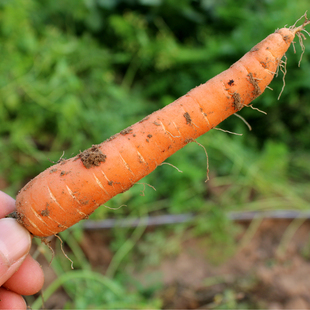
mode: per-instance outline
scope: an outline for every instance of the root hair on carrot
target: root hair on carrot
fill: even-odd
[[[275,71],[275,72],[268,69],[265,70],[270,73],[272,75],[273,75],[277,76],[277,71]]]
[[[246,125],[249,129],[251,132],[252,128],[251,125],[240,115],[238,113],[234,113],[234,115],[241,119]]]
[[[205,147],[200,143],[196,140],[193,140],[193,142],[194,142],[200,146],[201,147],[202,147],[205,153],[207,161],[207,180],[206,178],[205,183],[208,182],[209,178],[209,159],[207,151]]]
[[[267,88],[273,91],[273,88],[272,88],[267,85],[266,88]]]
[[[295,54],[296,54],[296,50],[295,43],[297,42],[292,41],[292,45],[294,53]]]
[[[167,162],[162,162],[162,163],[157,166],[161,166],[165,164],[171,166],[177,170],[178,172],[182,173],[184,172],[172,164]]]
[[[112,210],[117,210],[123,207],[127,207],[127,205],[122,205],[118,207],[115,207],[115,208],[104,205],[102,205],[106,208]]]
[[[306,25],[310,23],[310,21],[307,17],[307,10],[303,16],[302,16],[290,27],[288,28],[290,29],[295,32],[295,33],[298,37],[299,41],[302,51],[299,61],[298,66],[299,68],[303,55],[305,51],[305,47],[303,41],[304,40],[306,40],[306,36],[302,33],[302,31],[306,33],[309,37],[310,35],[310,33],[305,29],[304,28]],[[305,18],[305,20],[301,26],[296,27],[296,24],[303,18]],[[294,42],[293,43],[294,52],[296,53]]]
[[[142,190],[140,195],[143,196],[145,196],[145,191],[146,185],[153,189],[155,192],[156,190],[157,189],[153,186],[147,183],[144,183],[138,182],[133,185],[140,184],[138,185],[143,185],[143,190]]]
[[[56,164],[61,162],[65,160],[63,157],[64,157],[65,152],[64,150],[61,156],[57,162],[50,160],[52,159],[47,158],[51,163]]]
[[[259,112],[263,114],[267,115],[267,112],[264,111],[257,108],[252,105],[248,105],[247,107],[251,107],[250,108]]]
[[[236,133],[231,131],[225,130],[221,128],[217,127],[212,128],[215,129],[216,129],[216,130],[231,134],[241,136],[244,134]]]
[[[60,244],[61,250],[64,255],[71,263],[71,267],[72,271],[74,269],[73,264],[73,262],[68,256],[65,252],[63,248],[63,242],[61,238],[56,234],[54,236],[60,240]]]
[[[309,37],[310,35],[310,34],[306,29],[302,29],[302,31],[304,31]],[[304,39],[306,39],[305,36]]]
[[[63,158],[65,154],[65,152],[64,150],[61,156],[57,162],[58,163],[62,162],[64,159]]]
[[[41,242],[42,242],[47,245],[47,246],[51,252],[52,256],[50,261],[49,263],[49,267],[50,267],[55,256],[55,252],[52,247],[51,245],[51,241],[49,240],[47,239],[49,238],[41,238]]]
[[[300,67],[301,62],[303,55],[305,51],[305,47],[303,41],[304,40],[306,40],[306,38],[304,34],[300,32],[297,33],[297,34],[299,41],[300,47],[301,45],[301,50],[302,50],[298,64],[298,67]],[[310,36],[310,35],[305,29],[304,31]]]
[[[307,10],[304,15],[303,15],[298,19],[296,21],[293,25],[289,27],[290,29],[294,30],[296,27],[297,29],[296,24],[304,17],[306,21],[307,19]]]
[[[283,74],[282,81],[283,79],[283,85],[279,95],[277,99],[279,100],[281,96],[281,95],[283,92],[286,84],[285,83],[285,79],[287,71],[286,69],[287,61],[287,57],[285,54],[284,57],[285,60],[280,60],[279,65],[280,70]]]

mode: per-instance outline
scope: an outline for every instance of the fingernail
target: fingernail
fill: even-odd
[[[30,249],[31,243],[31,238],[29,232],[23,227],[14,219],[8,218],[4,219],[0,219],[0,251],[6,259],[9,267],[10,266],[23,256],[27,254]]]

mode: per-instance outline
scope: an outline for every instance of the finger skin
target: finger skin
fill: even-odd
[[[0,288],[0,309],[27,309],[26,304],[21,295],[32,295],[38,292],[42,288],[44,281],[44,275],[41,267],[38,262],[33,259],[29,254],[25,254],[11,265],[7,260],[6,253],[4,256],[0,254],[0,285],[3,284]],[[15,200],[4,192],[0,191],[0,217],[1,219],[15,210]],[[14,219],[3,219],[0,221],[5,221],[6,224]],[[6,229],[2,232],[5,233]],[[29,250],[30,248],[30,242],[29,244]]]
[[[14,292],[9,291],[1,287],[0,288],[0,309],[10,310],[11,309],[15,309],[22,310],[27,309],[27,306],[25,301],[22,296],[19,295]]]
[[[24,261],[18,270],[5,282],[3,286],[11,291],[13,291],[21,295],[32,295],[38,292],[42,287],[44,283],[44,275],[41,267],[37,261],[33,259],[29,254]]]
[[[11,218],[2,218],[0,221],[0,285],[7,281],[16,271],[19,268],[29,252],[31,245],[31,238],[29,232],[25,228],[18,224],[16,220]]]
[[[0,218],[2,218],[14,211],[16,209],[15,204],[15,200],[4,192],[0,191]]]
[[[7,266],[7,265],[0,252],[0,286],[1,286],[16,272],[23,262],[26,256],[24,256],[17,261],[13,264],[11,266]]]

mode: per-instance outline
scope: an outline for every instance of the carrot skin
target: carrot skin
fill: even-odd
[[[151,172],[167,158],[193,140],[216,126],[225,119],[247,105],[263,92],[273,78],[281,59],[294,39],[295,33],[292,29],[282,28],[269,36],[255,46],[230,68],[189,92],[169,105],[159,110],[100,144],[70,159],[61,162],[44,171],[28,183],[17,195],[16,204],[18,221],[23,225],[34,235],[40,237],[45,237],[59,233],[81,220],[86,218],[98,207],[116,195],[129,189],[132,185]],[[86,163],[81,160],[85,158],[94,158],[94,163]]]

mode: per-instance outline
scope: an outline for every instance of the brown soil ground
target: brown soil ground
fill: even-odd
[[[310,309],[310,222],[306,221],[295,226],[291,238],[286,238],[288,231],[288,227],[292,227],[290,220],[266,220],[261,222],[250,236],[251,228],[248,224],[239,224],[243,227],[238,249],[233,257],[220,264],[211,263],[208,259],[208,250],[204,245],[204,238],[189,239],[182,244],[181,250],[177,256],[164,258],[159,266],[133,272],[132,276],[136,277],[143,285],[149,286],[148,276],[154,272],[160,274],[164,289],[158,291],[158,296],[163,300],[165,309],[212,309],[224,304],[225,292],[233,292],[235,300],[240,304],[244,303],[249,307],[259,309]],[[106,233],[98,232],[86,232],[81,246],[92,265],[98,270],[105,271],[112,257]],[[46,302],[47,309],[62,307],[67,299],[65,292],[59,291]],[[55,279],[52,269],[48,267],[46,262],[42,262],[46,278],[46,286]]]

